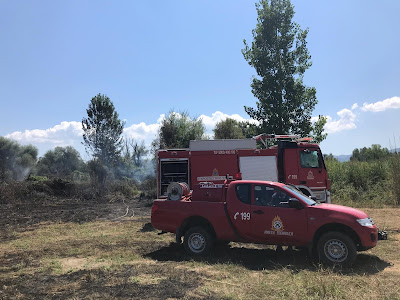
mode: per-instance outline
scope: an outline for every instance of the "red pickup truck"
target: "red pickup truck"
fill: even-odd
[[[303,194],[294,187],[276,182],[245,180],[236,180],[230,182],[226,181],[223,185],[216,185],[210,182],[203,183],[194,188],[193,192],[183,196],[177,201],[162,199],[155,200],[152,209],[151,221],[154,228],[167,232],[175,233],[177,242],[181,243],[182,236],[185,250],[191,255],[203,255],[209,252],[217,240],[288,246],[307,247],[311,253],[316,253],[320,261],[331,264],[351,265],[356,258],[357,251],[362,251],[376,246],[378,238],[378,230],[371,218],[366,213],[353,208],[331,204],[320,204]]]

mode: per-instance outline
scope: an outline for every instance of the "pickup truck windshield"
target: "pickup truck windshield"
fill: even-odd
[[[309,205],[314,205],[318,202],[316,202],[299,191],[294,187],[285,185],[287,186],[282,187],[284,188],[284,189],[293,193],[299,198],[301,199]]]

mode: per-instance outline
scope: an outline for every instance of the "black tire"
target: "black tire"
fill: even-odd
[[[331,265],[351,266],[355,260],[357,255],[357,252],[355,244],[351,238],[347,235],[343,233],[339,232],[328,232],[320,236],[322,237],[318,240],[317,247],[318,255],[320,262]]]
[[[203,256],[209,253],[213,246],[214,240],[211,234],[207,230],[199,226],[195,226],[197,227],[192,227],[188,229],[185,233],[184,238],[184,248],[187,253],[191,255],[198,256]]]

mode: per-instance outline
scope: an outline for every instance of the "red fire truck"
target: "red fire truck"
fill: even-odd
[[[191,141],[189,149],[177,149],[159,150],[158,155],[158,198],[166,198],[169,192],[168,187],[171,182],[186,182],[190,190],[207,191],[202,197],[214,197],[212,190],[219,194],[218,189],[221,189],[228,174],[235,179],[273,181],[293,185],[307,195],[321,202],[330,203],[330,185],[322,154],[318,144],[311,143],[309,138],[301,138],[296,135],[281,135],[263,134],[250,139],[230,140],[199,140]],[[257,149],[256,141],[260,141],[267,145],[269,141],[276,141],[278,144],[264,149]]]

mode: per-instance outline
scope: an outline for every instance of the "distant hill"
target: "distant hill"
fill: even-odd
[[[351,156],[353,155],[334,155],[335,158],[340,162],[342,162],[349,161]]]

